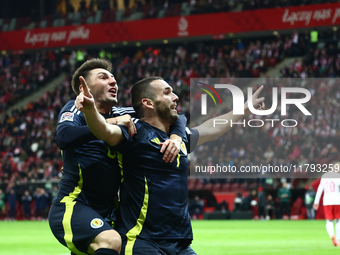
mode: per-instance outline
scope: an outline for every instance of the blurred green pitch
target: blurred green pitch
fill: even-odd
[[[325,229],[325,220],[311,221],[250,221],[252,220],[235,221],[230,220],[220,221],[209,220],[211,221],[193,221],[194,239],[192,246],[198,255],[223,255],[236,254],[240,255],[245,254],[278,255],[291,254],[308,255],[312,254],[319,255],[331,255],[340,254],[340,247],[333,247]],[[52,234],[50,230],[47,222],[33,221],[24,221],[8,222],[0,221],[0,255],[63,255],[70,254],[66,248],[59,244]]]

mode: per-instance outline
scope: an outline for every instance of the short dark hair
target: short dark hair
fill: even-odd
[[[89,60],[84,63],[77,69],[73,75],[71,83],[72,88],[76,95],[80,94],[79,88],[80,84],[81,84],[78,77],[83,76],[85,80],[88,76],[91,70],[98,68],[101,68],[106,70],[110,72],[111,74],[112,69],[112,65],[109,61],[102,59],[96,58],[92,58],[94,59]]]
[[[153,89],[150,85],[151,82],[157,80],[165,80],[161,77],[155,76],[150,76],[152,77],[145,78],[135,83],[132,87],[130,92],[131,102],[134,109],[138,117],[140,118],[144,116],[142,104],[142,100],[143,98],[147,98],[153,100],[155,100],[155,94]]]

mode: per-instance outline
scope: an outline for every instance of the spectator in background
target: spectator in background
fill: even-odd
[[[71,0],[66,0],[66,12],[69,13],[74,13],[74,11],[75,11],[73,6],[70,1]]]
[[[46,192],[44,188],[41,188],[40,191],[40,211],[42,220],[47,220],[49,205],[49,196]]]
[[[194,199],[191,201],[190,206],[190,210],[189,208],[191,218],[194,219],[199,219],[199,215],[202,214],[203,210],[204,204],[203,200],[197,195],[195,195]]]
[[[287,214],[290,220],[290,204],[291,192],[289,188],[287,187],[287,183],[285,182],[283,182],[282,186],[279,190],[277,196],[279,198],[280,202],[280,216],[281,220],[283,216],[285,214]]]
[[[8,197],[8,201],[9,211],[8,213],[10,221],[11,220],[16,220],[17,212],[16,204],[17,204],[16,192],[15,192],[14,188],[11,188],[9,193],[7,197]]]
[[[266,198],[266,193],[264,192],[262,187],[259,187],[258,190],[257,202],[258,206],[258,215],[260,219],[264,219],[265,217]]]
[[[51,199],[52,203],[53,201],[57,196],[58,192],[58,186],[53,186],[51,196],[52,196]]]
[[[21,202],[23,206],[23,213],[24,219],[28,219],[27,220],[31,219],[31,207],[32,197],[29,192],[30,191],[26,190],[21,198]]]
[[[80,7],[78,11],[81,15],[82,18],[87,18],[89,13],[88,14],[88,10],[87,7],[86,2],[85,0],[81,0],[80,3]]]
[[[237,193],[237,195],[235,199],[234,200],[234,211],[242,210],[244,202],[244,199],[241,193]]]
[[[293,56],[298,56],[299,54],[299,49],[298,45],[299,41],[299,35],[297,31],[298,30],[294,30],[291,41],[291,45]]]
[[[313,208],[314,201],[316,193],[311,185],[310,184],[307,188],[305,195],[305,200],[304,200],[307,213],[308,220],[309,219],[315,219],[315,210]]]
[[[252,202],[254,200],[256,200],[256,192],[257,194],[256,190],[252,190],[246,198],[245,197],[244,204],[244,210],[252,210],[252,205],[253,207]]]
[[[276,209],[276,205],[274,200],[273,199],[271,195],[268,195],[266,200],[265,211],[266,218],[267,220],[272,219],[274,218]]]
[[[5,195],[2,190],[1,188],[0,191],[0,220],[6,217],[5,200]]]
[[[41,202],[41,194],[40,187],[37,187],[36,190],[33,195],[33,198],[35,202],[35,218],[37,221],[40,216],[41,218],[41,209],[40,211],[41,205],[40,206]]]

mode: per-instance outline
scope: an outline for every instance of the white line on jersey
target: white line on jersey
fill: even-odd
[[[121,108],[113,107],[112,110],[113,113],[119,114],[121,115],[129,113],[135,113],[134,109],[132,108],[134,107],[127,107]]]
[[[72,112],[78,115],[80,114],[80,112],[76,107],[73,111],[71,110]],[[70,108],[72,109],[74,107]]]

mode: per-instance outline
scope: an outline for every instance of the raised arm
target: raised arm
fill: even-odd
[[[244,105],[245,111],[245,115],[234,115],[232,111],[223,115],[208,120],[199,126],[195,127],[199,133],[199,137],[197,145],[200,145],[208,141],[212,141],[225,133],[231,129],[231,122],[235,123],[251,113],[248,106],[248,100]],[[252,95],[252,100],[254,108],[260,109],[264,109],[264,103],[265,97],[258,98],[260,93],[263,89],[263,85]],[[215,119],[223,119],[226,124],[214,124]]]
[[[98,111],[95,105],[93,96],[89,91],[85,79],[80,75],[80,81],[82,85],[83,90],[77,97],[75,103],[77,109],[84,113],[87,124],[92,133],[99,139],[107,143],[108,145],[113,146],[118,145],[122,141],[124,137],[120,128],[116,125],[112,125],[107,123],[104,118]]]

